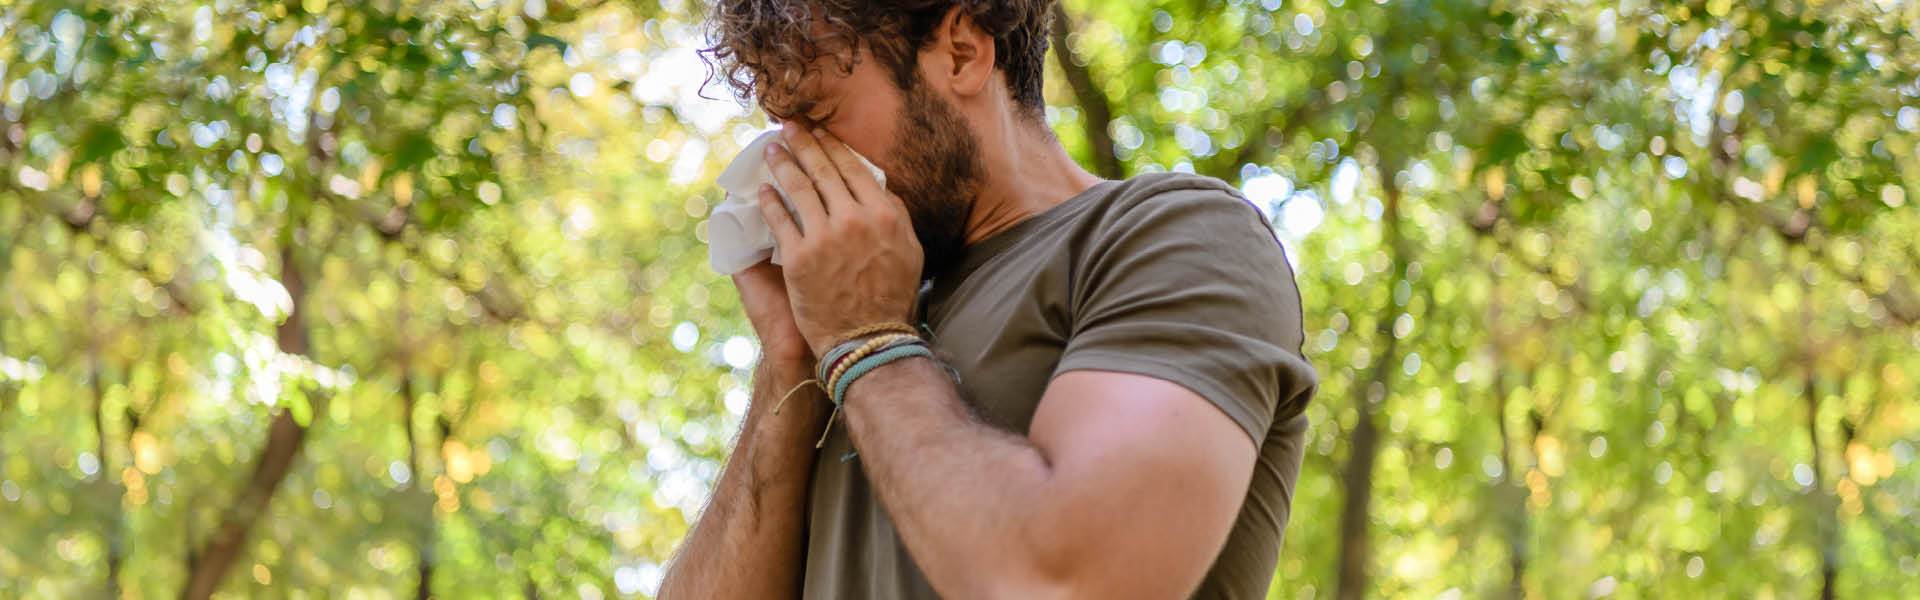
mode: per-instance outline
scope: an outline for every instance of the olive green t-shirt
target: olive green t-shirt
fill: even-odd
[[[1282,248],[1258,210],[1221,180],[1191,175],[1164,173],[1104,182],[968,248],[962,264],[925,289],[921,313],[936,353],[959,373],[959,394],[986,423],[1025,434],[1050,378],[1071,370],[1099,370],[1143,374],[1185,386],[1234,420],[1257,445],[1259,457],[1249,474],[1249,489],[1228,538],[1194,596],[1206,598],[1263,598],[1272,578],[1302,456],[1306,424],[1303,408],[1315,389],[1316,374],[1301,353],[1303,331],[1300,297]],[[842,428],[835,427],[818,456],[811,491],[804,597],[812,599],[937,598],[891,523]]]

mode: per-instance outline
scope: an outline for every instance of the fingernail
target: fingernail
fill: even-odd
[[[825,132],[819,128],[815,128],[811,130],[812,135],[817,138],[824,138]]]

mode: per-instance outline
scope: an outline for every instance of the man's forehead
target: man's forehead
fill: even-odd
[[[798,73],[769,73],[777,81],[777,85],[760,85],[757,94],[760,106],[769,112],[794,116],[802,116],[820,103],[828,101],[839,90],[841,82],[847,78],[861,57],[856,44],[839,36],[829,35],[824,25],[816,24],[816,29],[821,35],[813,41],[816,51],[811,61],[796,67]],[[798,78],[779,81],[788,77]]]
[[[818,117],[823,106],[830,109],[834,106],[843,86],[836,84],[846,76],[838,72],[827,72],[813,71],[808,73],[800,86],[789,91],[764,92],[759,101],[760,107],[770,115],[782,120],[806,119],[810,117]]]

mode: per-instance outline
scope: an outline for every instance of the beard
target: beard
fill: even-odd
[[[953,268],[964,255],[967,224],[985,173],[985,167],[977,139],[954,107],[943,99],[925,89],[915,77],[904,89],[904,109],[896,127],[895,172],[888,172],[887,189],[903,200],[924,255],[922,279],[932,278]]]

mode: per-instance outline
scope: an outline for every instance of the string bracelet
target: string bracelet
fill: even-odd
[[[777,416],[783,406],[792,396],[803,388],[810,384],[820,387],[823,391],[827,391],[824,385],[817,379],[808,379],[800,382],[783,395],[780,400],[776,403],[772,410],[772,414]]]
[[[903,322],[883,322],[859,327],[831,338],[834,341],[826,346],[830,348],[855,340],[882,333],[894,333],[910,335],[918,334],[918,330],[910,324]]]

